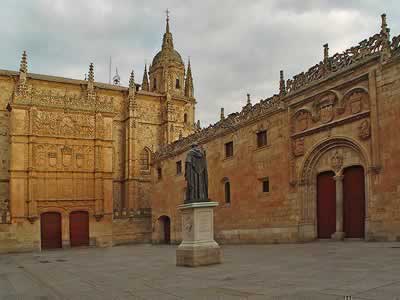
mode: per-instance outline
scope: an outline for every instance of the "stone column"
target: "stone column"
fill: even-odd
[[[339,240],[343,240],[345,235],[343,231],[343,179],[344,175],[335,175],[334,179],[336,183],[336,232],[332,235],[332,239]]]

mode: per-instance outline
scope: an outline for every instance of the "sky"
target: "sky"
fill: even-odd
[[[197,105],[195,118],[201,120],[202,127],[219,120],[221,106],[225,108],[226,115],[240,110],[246,103],[246,93],[250,94],[253,103],[277,93],[279,88],[279,71],[284,70],[286,79],[307,69],[320,61],[323,56],[323,44],[329,43],[330,55],[344,50],[380,31],[381,14],[386,13],[392,37],[400,34],[400,5],[397,0],[338,0],[334,1],[316,0],[254,0],[250,1],[222,0],[146,0],[1,0],[0,19],[0,69],[18,70],[22,50],[27,50],[29,72],[79,79],[83,79],[91,61],[95,66],[95,81],[108,82],[109,57],[112,57],[113,74],[117,66],[122,85],[128,85],[130,71],[134,69],[136,82],[141,83],[145,62],[150,63],[161,47],[162,37],[165,30],[165,9],[170,10],[170,25],[175,48],[186,62],[190,56]]]

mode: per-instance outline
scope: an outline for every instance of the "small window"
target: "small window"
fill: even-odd
[[[176,173],[177,175],[181,175],[182,173],[182,161],[178,161],[177,163],[176,161]]]
[[[257,132],[257,147],[259,148],[267,145],[267,132],[266,130],[262,130],[264,131]]]
[[[224,183],[225,197],[225,203],[230,204],[231,202],[231,197],[230,186],[230,182],[228,181]]]
[[[229,142],[225,144],[225,157],[228,158],[233,156],[233,142]]]
[[[186,112],[184,115],[184,123],[187,124],[188,120],[188,116]]]
[[[160,180],[162,179],[162,169],[161,168],[157,168],[157,173],[159,181]]]
[[[180,89],[180,83],[179,79],[176,79],[176,89]]]
[[[262,187],[263,193],[268,193],[270,190],[269,182],[269,178],[264,178],[262,181]]]
[[[157,88],[157,82],[156,78],[154,78],[153,83],[153,89],[156,90]]]

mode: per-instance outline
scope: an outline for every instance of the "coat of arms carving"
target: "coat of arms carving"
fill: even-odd
[[[79,153],[77,154],[76,155],[76,164],[77,168],[82,168],[83,166],[84,159],[84,155],[80,153]]]
[[[349,97],[350,105],[350,110],[353,115],[362,111],[362,102],[363,94],[359,92],[355,92]]]
[[[293,155],[297,157],[297,156],[301,156],[304,155],[305,148],[304,145],[304,138],[298,138],[293,141]]]
[[[55,167],[57,164],[57,153],[55,152],[51,152],[49,153],[48,154],[48,158],[49,166],[51,167]]]
[[[66,167],[70,166],[72,157],[72,149],[70,147],[66,146],[61,150],[62,152],[62,162],[64,167]]]

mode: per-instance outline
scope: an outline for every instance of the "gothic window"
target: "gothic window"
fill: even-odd
[[[225,157],[228,158],[233,156],[233,142],[229,142],[225,144]]]
[[[184,113],[184,123],[187,124],[188,122],[188,117],[187,113]]]
[[[180,82],[178,78],[176,80],[176,86],[175,84],[176,89],[180,89]]]
[[[181,175],[182,173],[182,161],[178,161],[177,163],[176,161],[176,173],[177,175]]]
[[[268,131],[265,130],[257,132],[257,147],[259,148],[267,145],[267,132]]]
[[[144,148],[140,154],[140,170],[144,171],[148,171],[150,168],[150,151],[148,149]]]
[[[229,204],[231,203],[231,199],[230,182],[228,181],[227,180],[224,184],[225,199],[225,203]]]
[[[157,176],[158,180],[161,180],[162,178],[162,170],[159,166],[159,168],[157,168]]]
[[[156,78],[154,78],[153,83],[153,90],[156,90],[157,88],[157,82]]]

